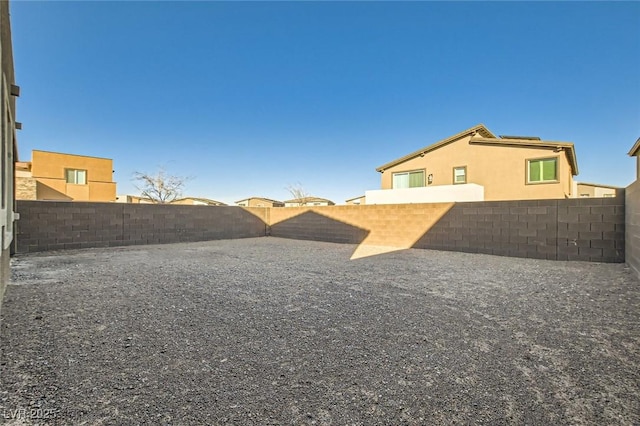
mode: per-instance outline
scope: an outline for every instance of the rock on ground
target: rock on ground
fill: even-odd
[[[0,424],[316,424],[320,425],[461,424],[629,424],[640,424],[640,284],[622,264],[544,261],[425,250],[406,250],[349,261],[356,246],[269,238],[167,245],[66,251],[16,256],[2,309],[0,344]]]

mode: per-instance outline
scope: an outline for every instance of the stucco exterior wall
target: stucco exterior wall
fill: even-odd
[[[467,166],[467,182],[484,186],[486,200],[562,199],[571,196],[573,183],[570,167],[565,152],[556,152],[552,149],[470,144],[471,136],[467,136],[432,151],[421,157],[419,156],[385,170],[381,175],[381,189],[392,189],[392,173],[416,170],[425,170],[425,177],[433,174],[433,183],[428,186],[453,185],[453,167]],[[559,169],[558,173],[559,181],[552,183],[527,184],[527,159],[558,158]]]
[[[240,200],[244,203],[241,204],[246,207],[283,207],[284,203],[280,202],[276,202],[264,199],[258,198],[251,198],[247,200]]]
[[[577,198],[586,196],[589,197],[597,197],[616,196],[620,189],[604,187],[591,184],[577,183],[577,195],[576,193]]]
[[[113,161],[109,159],[42,151],[33,150],[32,156],[31,175],[38,181],[37,200],[84,201],[116,201],[116,185],[113,181]],[[66,183],[66,169],[73,169],[86,170],[87,184],[82,185]]]
[[[626,188],[625,195],[626,199],[625,214],[626,219],[625,234],[625,246],[626,262],[640,279],[640,178]]]
[[[387,204],[420,203],[455,202],[476,201],[484,201],[484,187],[474,184],[461,184],[459,185],[441,185],[413,188],[408,188],[389,190],[374,190],[366,191],[366,204]]]

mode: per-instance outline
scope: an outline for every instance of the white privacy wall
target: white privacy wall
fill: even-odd
[[[456,202],[484,201],[484,187],[476,184],[461,184],[457,185],[443,185],[428,187],[378,190],[370,190],[365,192],[366,200],[366,204],[396,204],[419,203]]]

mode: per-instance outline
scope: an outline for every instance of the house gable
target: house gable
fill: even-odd
[[[487,138],[495,138],[496,136],[487,129],[482,123],[473,127],[463,131],[457,134],[442,140],[390,162],[383,165],[377,168],[376,171],[380,172],[417,157],[423,156],[429,152],[456,141],[472,135],[479,134]]]
[[[631,149],[628,154],[630,156],[640,156],[640,138],[638,138],[634,145]]]
[[[577,175],[578,171],[574,145],[568,142],[547,141],[531,136],[519,136],[497,137],[481,124],[469,129],[384,165],[377,169],[381,174],[381,189],[389,189],[422,186],[435,186],[465,184],[475,184],[483,187],[486,200],[564,198],[573,196],[573,176]],[[530,166],[555,159],[555,179],[530,180]]]
[[[628,154],[630,156],[635,156],[636,158],[636,175],[637,179],[640,179],[640,138],[638,138],[634,145],[631,149]]]

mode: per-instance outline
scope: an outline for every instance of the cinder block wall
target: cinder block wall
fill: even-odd
[[[624,203],[624,197],[556,200],[541,200],[422,204],[310,207],[271,209],[270,234],[278,237],[389,246],[401,248],[423,248],[480,253],[508,256],[561,260],[581,260],[603,262],[624,262]]]
[[[640,180],[636,180],[635,182],[626,188],[626,217],[625,240],[625,252],[626,262],[639,278],[640,276]]]
[[[22,218],[18,221],[17,252],[73,248],[180,242],[263,236],[270,235],[278,237],[403,248],[423,248],[483,253],[507,256],[565,260],[580,260],[604,262],[625,262],[625,197],[559,200],[541,200],[458,203],[271,208],[257,208],[62,202],[20,201],[17,206]]]
[[[279,237],[347,243],[361,243],[377,246],[410,247],[430,228],[453,207],[455,203],[432,203],[428,204],[363,205],[272,208],[270,214],[270,234]]]
[[[427,233],[414,246],[418,248],[425,248],[484,253],[507,256],[560,260],[580,260],[602,262],[624,262],[624,197],[554,200],[537,200],[467,203],[458,203]]]
[[[146,205],[142,204],[75,202],[17,201],[17,208],[21,218],[17,223],[17,252],[29,252],[62,249],[184,242],[266,236],[267,212],[265,208],[248,208],[217,206]]]

